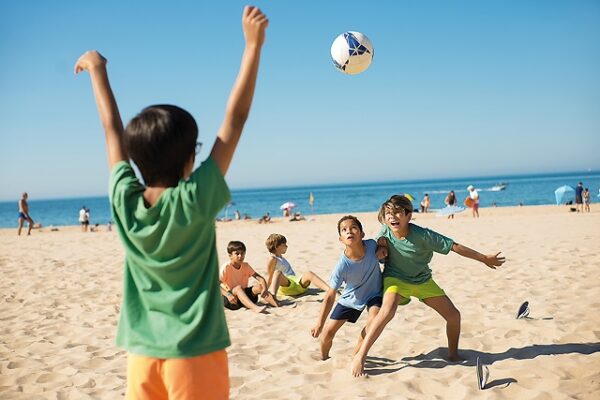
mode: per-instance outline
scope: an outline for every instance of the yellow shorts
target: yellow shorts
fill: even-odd
[[[280,286],[277,293],[278,295],[289,296],[296,296],[305,293],[307,289],[300,284],[300,277],[292,275],[287,275],[285,276],[289,281],[291,285],[284,287],[285,286]]]
[[[224,349],[192,358],[178,358],[162,359],[128,354],[127,383],[126,400],[154,399],[200,399],[225,400],[229,398],[229,383],[227,353]]]
[[[430,279],[421,284],[412,284],[393,277],[385,277],[383,283],[384,289],[383,291],[384,295],[389,292],[398,294],[403,297],[399,301],[399,305],[407,305],[410,301],[410,297],[416,297],[421,301],[425,299],[434,297],[445,296],[444,290],[440,288],[434,280]]]

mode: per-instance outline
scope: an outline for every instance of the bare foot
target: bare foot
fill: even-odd
[[[362,377],[366,375],[364,372],[364,359],[363,359],[357,355],[355,355],[351,363],[351,372],[354,377]]]

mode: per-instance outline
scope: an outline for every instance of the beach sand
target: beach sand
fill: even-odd
[[[415,398],[464,399],[593,399],[600,393],[600,211],[589,214],[570,213],[565,206],[483,208],[477,221],[464,212],[452,220],[417,214],[414,222],[454,238],[458,242],[488,254],[500,250],[507,258],[506,264],[496,271],[452,253],[447,256],[435,255],[431,264],[434,276],[462,313],[461,350],[468,361],[462,365],[449,364],[442,359],[446,346],[444,321],[432,310],[415,300],[400,309],[370,352],[366,370],[368,378],[351,378],[349,371],[352,350],[366,317],[364,312],[357,324],[345,324],[335,338],[329,361],[318,361],[318,343],[309,333],[318,315],[323,293],[313,289],[290,305],[261,316],[246,310],[226,311],[233,346],[228,348],[232,399],[390,399]],[[58,232],[35,230],[30,237],[16,237],[16,229],[0,230],[0,399],[115,399],[123,396],[126,386],[126,353],[113,344],[120,305],[123,251],[116,232],[81,233],[78,227],[61,227]],[[264,225],[251,221],[236,221],[217,224],[219,260],[227,260],[226,245],[229,240],[243,240],[248,247],[247,260],[260,274],[264,274],[268,257],[264,242],[269,233],[284,233],[290,247],[286,256],[298,273],[309,269],[327,279],[342,250],[335,227],[340,215],[317,215],[299,223],[280,220]],[[476,384],[475,361],[478,356],[490,367],[488,388],[480,392]],[[380,230],[375,213],[358,213],[368,239]],[[515,320],[516,311],[523,301],[530,301],[531,319]]]

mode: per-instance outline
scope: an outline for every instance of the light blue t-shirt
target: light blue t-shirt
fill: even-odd
[[[368,301],[375,297],[382,295],[382,275],[376,255],[377,244],[374,240],[371,239],[362,241],[365,247],[365,255],[361,260],[357,261],[350,260],[343,252],[331,276],[329,286],[335,290],[339,289],[343,282],[345,282],[345,287],[338,302],[340,305],[362,311],[365,308]]]

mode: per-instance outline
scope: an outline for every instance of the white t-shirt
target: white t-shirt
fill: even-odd
[[[82,208],[79,212],[79,222],[84,222],[88,220],[88,215],[86,210]]]

